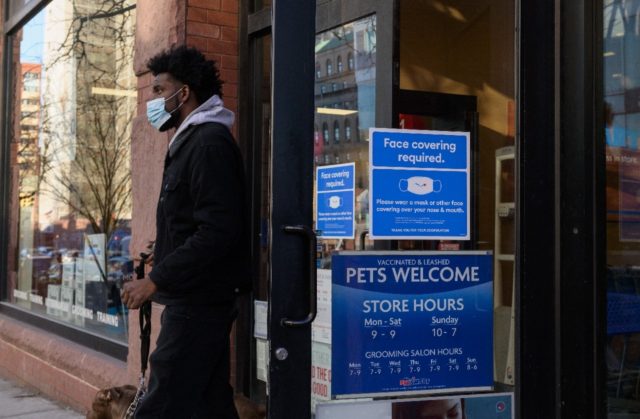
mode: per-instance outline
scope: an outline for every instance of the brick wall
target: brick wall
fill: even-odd
[[[223,91],[225,106],[237,113],[238,105],[238,0],[188,0],[186,16],[186,44],[197,48],[204,52],[207,57],[217,62],[221,78],[224,82]],[[237,122],[233,132],[237,136]]]

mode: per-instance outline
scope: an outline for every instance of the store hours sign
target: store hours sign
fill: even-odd
[[[332,397],[339,398],[380,395],[487,390],[493,385],[493,305],[492,256],[490,252],[474,251],[470,252],[342,252],[332,257]]]

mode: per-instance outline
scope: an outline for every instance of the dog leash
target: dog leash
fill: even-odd
[[[125,413],[123,419],[132,419],[134,415],[139,403],[146,393],[146,387],[145,378],[148,361],[150,346],[151,322],[151,309],[152,305],[151,301],[144,302],[139,310],[140,335],[141,343],[141,370],[138,388],[134,399]],[[144,266],[149,255],[144,253],[140,253],[141,258],[140,263],[135,267],[136,279],[142,279],[145,277],[145,270]]]

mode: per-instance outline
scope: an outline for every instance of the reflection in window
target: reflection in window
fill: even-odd
[[[314,149],[323,165],[354,162],[357,178],[355,194],[358,198],[355,203],[356,223],[356,237],[360,236],[361,232],[367,229],[368,215],[368,206],[365,202],[368,197],[368,143],[358,143],[359,132],[368,133],[369,128],[375,125],[375,71],[376,62],[375,31],[376,16],[373,15],[316,35],[315,62],[325,63],[327,71],[326,76],[331,78],[331,93],[323,94],[320,81],[316,80],[315,113],[315,123],[322,127],[324,145]],[[356,249],[356,240],[347,239],[341,240],[320,238],[319,244],[322,248],[321,266],[328,267],[331,251],[339,245],[344,249]],[[368,43],[355,44],[359,33],[367,33]],[[354,70],[356,66],[359,70],[357,79]],[[331,65],[332,61],[336,64],[335,73]],[[330,134],[334,138],[330,142]]]
[[[329,143],[329,130],[328,125],[325,121],[322,126],[323,126],[323,135],[324,143],[327,144]]]
[[[131,126],[136,110],[136,78],[133,72],[133,54],[135,22],[135,0],[118,1],[106,0],[86,2],[79,8],[76,0],[54,0],[19,31],[20,44],[15,43],[12,77],[16,80],[12,94],[14,118],[19,124],[12,140],[19,145],[11,156],[11,165],[18,168],[13,194],[18,197],[18,262],[15,284],[10,283],[8,293],[10,302],[27,309],[117,340],[127,341],[127,310],[121,303],[119,290],[123,280],[132,270],[132,259],[129,250],[131,234],[131,187],[130,170]]]
[[[321,76],[321,67],[319,63],[317,61],[315,66],[316,72],[316,79],[319,79]]]
[[[604,67],[606,164],[607,236],[607,338],[606,362],[608,371],[607,385],[609,417],[636,417],[640,410],[640,267],[638,262],[640,253],[640,91],[637,87],[640,81],[640,36],[637,24],[640,14],[640,6],[637,1],[626,1],[604,0],[604,51],[603,55]]]

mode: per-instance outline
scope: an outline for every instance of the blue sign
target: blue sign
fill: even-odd
[[[439,239],[468,240],[470,236],[470,214],[469,210],[470,194],[470,145],[468,132],[451,132],[381,129],[372,128],[370,134],[370,182],[371,186],[370,217],[371,223],[370,236],[375,239]]]
[[[412,394],[430,392],[462,390],[470,391],[491,389],[493,382],[493,308],[492,257],[491,252],[397,252],[381,254],[374,252],[342,252],[332,257],[332,394],[334,398],[388,394]]]
[[[355,173],[355,163],[316,167],[316,228],[319,232],[321,238],[354,238],[355,233],[354,226]]]
[[[416,169],[451,169],[468,170],[468,144],[469,135],[465,132],[452,132],[388,129],[371,128],[370,144],[372,151],[372,165],[378,167],[388,167]]]

